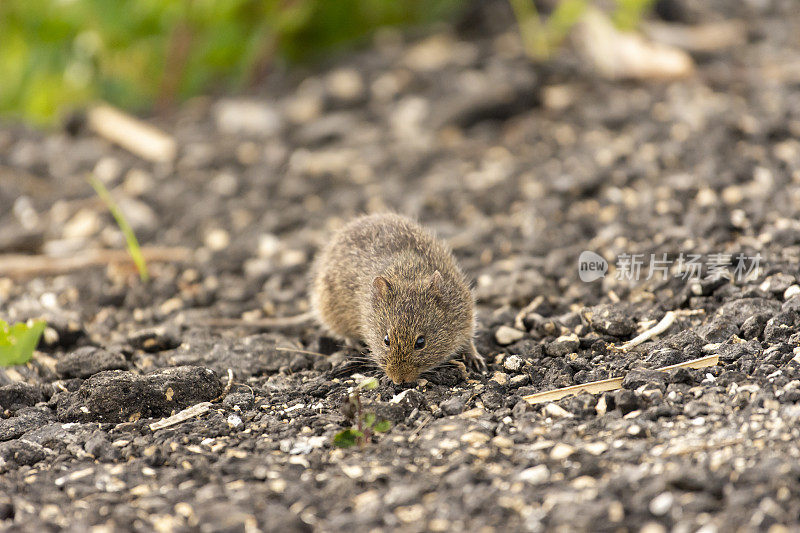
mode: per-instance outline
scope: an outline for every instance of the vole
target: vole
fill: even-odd
[[[395,214],[377,214],[356,218],[339,230],[316,258],[312,270],[311,301],[313,311],[321,322],[334,333],[348,339],[365,342],[376,362],[394,383],[413,382],[423,372],[445,362],[455,355],[461,355],[469,367],[485,370],[485,362],[474,346],[473,337],[475,326],[474,300],[466,278],[448,247],[411,219]]]
[[[311,312],[292,317],[259,320],[248,324],[263,327],[278,327],[298,324],[316,318],[333,333],[348,340],[367,344],[375,361],[395,384],[415,381],[421,373],[460,355],[469,367],[482,371],[486,369],[485,361],[472,343],[475,326],[474,299],[467,280],[448,247],[413,220],[397,214],[375,214],[356,218],[337,231],[317,256],[312,266],[310,288]],[[217,321],[215,325],[249,325],[241,321]]]

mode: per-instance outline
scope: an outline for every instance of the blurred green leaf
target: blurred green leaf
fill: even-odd
[[[653,4],[655,0],[616,0],[616,7],[612,16],[612,20],[619,29],[629,31],[636,29],[645,13]]]
[[[0,320],[0,366],[8,366],[24,364],[30,360],[44,330],[46,326],[46,322],[42,320],[32,321],[28,321],[28,323],[16,323],[11,327],[7,322]]]
[[[363,421],[364,419],[364,423],[367,428],[371,428],[375,422],[376,418],[375,414],[371,412],[364,414]]]
[[[348,448],[353,446],[358,443],[358,441],[364,437],[363,433],[354,429],[348,429],[337,433],[334,437],[334,445],[343,448]]]
[[[374,425],[373,429],[375,432],[382,433],[389,431],[390,428],[391,430],[391,422],[387,420],[382,420],[380,421]]]

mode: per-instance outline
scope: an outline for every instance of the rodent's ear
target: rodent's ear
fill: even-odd
[[[437,269],[431,276],[430,278],[428,287],[430,292],[436,295],[441,295],[443,291],[443,280],[440,273]]]
[[[373,294],[376,298],[384,300],[388,299],[392,291],[392,286],[386,278],[382,276],[378,276],[374,278],[372,284],[373,290]]]

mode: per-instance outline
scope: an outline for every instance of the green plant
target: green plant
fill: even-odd
[[[535,60],[543,60],[548,59],[564,40],[570,31],[585,13],[590,0],[560,0],[554,9],[546,19],[541,18],[533,0],[509,0],[518,23],[520,33],[526,53]],[[652,4],[654,0],[616,0],[616,5],[612,15],[612,19],[619,29],[631,31],[636,28],[645,12]]]
[[[373,434],[387,432],[391,427],[391,422],[384,420],[378,421],[375,413],[371,412],[364,412],[360,395],[360,391],[375,389],[378,385],[377,379],[373,378],[368,378],[355,387],[348,397],[348,406],[355,416],[356,426],[342,431],[335,435],[333,441],[334,445],[343,448],[347,448],[357,445],[362,447],[369,443]]]
[[[653,4],[655,0],[616,0],[616,8],[612,16],[613,23],[621,30],[632,31],[638,27],[643,16],[650,8]]]
[[[361,41],[377,28],[424,23],[445,17],[460,4],[456,0],[255,0],[0,0],[0,111],[47,125],[61,114],[100,98],[127,110],[145,110],[155,103],[165,107],[192,96],[213,91],[249,88],[285,64],[314,60]]]
[[[116,221],[118,226],[125,237],[127,249],[137,269],[141,280],[146,283],[149,279],[149,274],[146,263],[137,239],[133,230],[122,212],[103,183],[99,179],[94,176],[89,176],[87,179],[98,195],[103,201]]]
[[[30,360],[44,330],[47,323],[43,320],[30,320],[26,323],[16,323],[11,327],[7,322],[0,320],[0,366],[8,366],[24,364]]]

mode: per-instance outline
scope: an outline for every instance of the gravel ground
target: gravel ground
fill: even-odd
[[[8,123],[0,129],[0,252],[65,255],[125,246],[112,218],[83,179],[91,171],[111,188],[144,245],[190,248],[189,259],[151,263],[152,281],[143,285],[128,264],[110,264],[40,277],[0,275],[0,313],[13,321],[43,315],[50,325],[32,363],[0,372],[0,524],[13,531],[267,531],[700,531],[800,530],[800,271],[800,67],[800,16],[793,1],[659,3],[659,13],[674,22],[697,24],[729,19],[744,21],[743,43],[692,53],[698,70],[690,79],[668,83],[603,81],[567,50],[547,66],[534,66],[524,57],[510,20],[492,3],[456,25],[415,39],[384,32],[371,48],[309,73],[277,74],[260,97],[194,100],[155,123],[178,141],[174,163],[150,164],[95,136],[76,118],[64,132],[36,133]],[[480,316],[476,345],[490,363],[487,375],[468,374],[451,364],[409,388],[386,383],[360,394],[366,410],[393,425],[363,447],[335,448],[332,436],[353,424],[347,396],[373,369],[316,325],[276,331],[208,327],[209,319],[293,315],[307,310],[306,273],[310,259],[334,229],[358,214],[391,209],[416,217],[450,242],[465,271],[473,278]],[[521,399],[527,394],[624,375],[623,389],[533,406]],[[697,253],[704,268],[697,277],[672,271],[646,279],[652,255],[672,263]],[[667,332],[625,353],[615,348],[655,324],[669,311],[682,311]],[[605,278],[581,282],[577,256],[588,249],[611,263]],[[716,353],[720,364],[702,370],[647,371]],[[196,404],[199,415],[161,430],[150,424]],[[625,279],[624,254],[645,254],[640,280]],[[748,277],[736,271],[738,253],[761,260]],[[713,276],[712,263],[731,276]]]

